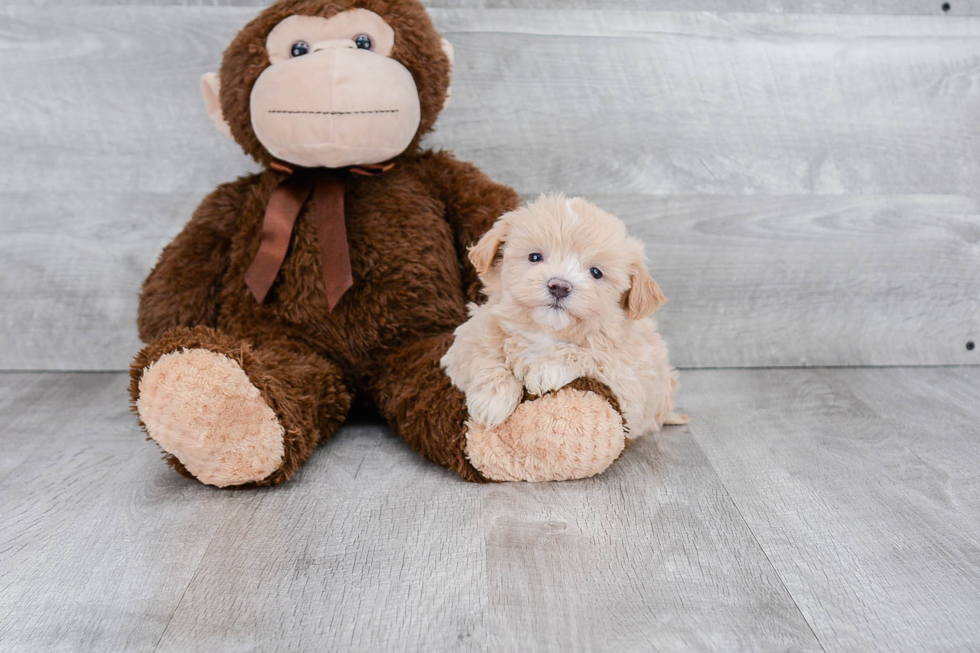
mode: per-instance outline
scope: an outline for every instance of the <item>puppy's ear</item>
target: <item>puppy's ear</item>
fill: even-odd
[[[651,276],[642,262],[636,262],[631,268],[631,286],[627,294],[625,302],[625,308],[629,317],[635,320],[643,319],[655,313],[667,300],[659,286]]]
[[[469,257],[476,270],[481,276],[489,273],[492,268],[500,246],[504,243],[507,236],[508,226],[505,220],[499,219],[479,241],[476,245],[469,248]]]

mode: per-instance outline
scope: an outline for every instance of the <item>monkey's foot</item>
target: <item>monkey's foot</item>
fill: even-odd
[[[190,348],[164,354],[143,370],[139,380],[136,408],[149,436],[166,452],[177,458],[187,471],[203,483],[223,487],[261,481],[280,468],[284,454],[284,430],[272,409],[238,363],[227,356],[206,349]]]
[[[472,422],[467,422],[466,453],[473,466],[485,477],[497,481],[548,481],[586,478],[603,472],[622,452],[626,444],[624,422],[616,400],[607,387],[591,379],[579,379],[557,391],[522,403],[506,422],[492,429]]]

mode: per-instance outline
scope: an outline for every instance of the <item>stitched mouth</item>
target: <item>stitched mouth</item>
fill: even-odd
[[[271,110],[267,113],[274,114],[287,114],[294,115],[298,114],[305,115],[357,115],[380,114],[391,114],[398,113],[401,110],[393,109],[391,110],[376,110],[354,111],[309,111],[287,110]]]

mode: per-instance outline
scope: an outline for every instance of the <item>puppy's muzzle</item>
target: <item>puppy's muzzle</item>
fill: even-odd
[[[549,292],[557,301],[566,297],[572,292],[573,287],[568,281],[558,278],[554,278],[548,281],[548,285]]]

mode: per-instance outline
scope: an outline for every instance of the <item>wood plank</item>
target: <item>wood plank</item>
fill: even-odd
[[[166,470],[157,451],[140,437],[126,403],[126,375],[0,374],[0,397],[4,397],[0,430],[0,650],[152,651],[226,512],[243,497],[204,489]]]
[[[6,117],[0,125],[0,152],[16,163],[0,174],[0,191],[36,192],[122,193],[140,191],[164,193],[192,192],[201,194],[249,169],[248,160],[232,142],[217,136],[203,111],[199,88],[200,74],[217,68],[223,49],[256,11],[250,8],[166,7],[61,7],[56,10],[4,7],[0,11],[0,46],[5,54],[0,61],[0,106]],[[122,229],[128,215],[113,214]]]
[[[923,2],[919,0],[624,0],[615,4],[618,9],[667,11],[681,11],[792,14],[863,14],[886,15],[980,15],[980,7],[968,0],[952,1],[948,11],[943,10],[943,2]],[[600,0],[425,0],[426,6],[434,8],[543,9],[550,10],[591,9],[595,10],[608,9],[608,4]],[[257,3],[262,0],[217,0],[221,2]],[[159,0],[161,4],[175,0]],[[158,0],[144,0],[151,3]],[[21,0],[27,2],[38,0]]]
[[[682,404],[696,416],[691,431],[826,650],[908,651],[974,650],[980,642],[980,491],[977,442],[979,369],[953,369],[902,369],[707,371],[685,373]]]
[[[980,368],[836,370],[705,370],[684,373],[681,405],[696,416],[690,430],[676,428],[640,441],[602,478],[563,484],[472,486],[419,459],[377,423],[348,426],[287,487],[228,493],[185,482],[163,466],[152,446],[140,440],[124,402],[125,374],[0,374],[0,650],[228,650],[312,647],[330,649],[621,650],[971,650],[980,644],[980,510],[976,440]]]
[[[0,194],[0,203],[8,215],[18,215],[18,220],[7,220],[6,237],[0,241],[0,291],[4,308],[0,315],[0,341],[10,344],[0,350],[0,370],[124,370],[141,346],[136,333],[136,314],[140,286],[162,250],[186,222],[202,197],[193,193],[160,194],[132,192],[100,193],[28,193]]]
[[[478,650],[486,636],[484,620],[487,598],[484,552],[479,529],[480,489],[419,458],[380,424],[346,426],[308,463],[300,476],[281,489],[261,492],[228,519],[217,534],[160,643],[158,651],[181,651],[201,647],[211,650]]]
[[[786,14],[790,13],[811,14],[837,13],[842,14],[922,15],[980,15],[980,7],[971,0],[961,0],[949,3],[949,9],[944,11],[942,2],[924,2],[920,0],[624,0],[617,3],[617,8],[642,10],[734,12]],[[429,9],[450,8],[477,9],[539,9],[558,10],[581,9],[603,9],[607,5],[601,0],[422,0]],[[269,5],[269,0],[6,0],[5,4],[36,7],[85,6],[107,5],[112,6],[145,5],[174,6],[229,6],[254,7],[256,11]]]
[[[63,426],[65,415],[72,415],[83,421],[102,418],[107,406],[119,401],[120,397],[113,394],[118,388],[107,385],[102,378],[90,377],[94,382],[86,385],[79,391],[80,381],[77,376],[60,374],[0,373],[0,413],[3,417],[0,427],[3,446],[0,458],[0,478],[5,477],[19,468],[28,459],[47,447],[47,440],[39,434],[55,431]],[[37,409],[46,401],[56,403],[64,412]]]
[[[968,18],[860,16],[792,16],[651,12],[446,11],[443,29],[457,48],[459,91],[432,142],[453,147],[465,158],[478,161],[490,174],[528,193],[558,189],[578,194],[652,193],[657,194],[842,194],[973,193],[980,166],[976,153],[980,135],[973,127],[980,104],[979,87],[971,82],[980,59],[980,21]]]
[[[820,650],[811,632],[691,437],[679,428],[639,444],[606,476],[577,483],[473,486],[418,458],[380,424],[363,421],[345,428],[285,487],[254,491],[217,491],[181,479],[159,461],[154,447],[141,441],[123,400],[126,375],[0,374],[0,389],[16,400],[4,408],[0,445],[5,472],[0,479],[0,650],[257,650],[311,648],[326,650],[509,650],[535,645],[542,650],[592,650],[608,641],[621,651],[690,648]],[[29,454],[11,465],[9,455]]]
[[[651,246],[657,273],[675,302],[661,316],[681,366],[976,364],[980,351],[966,352],[965,341],[978,339],[976,178],[980,178],[980,133],[974,126],[980,103],[980,21],[975,18],[668,11],[570,11],[434,8],[432,14],[460,52],[454,98],[430,144],[450,147],[529,196],[556,189],[589,196],[624,216]],[[221,50],[256,8],[225,6],[17,7],[0,8],[0,114],[0,154],[17,163],[0,170],[0,197],[8,236],[0,244],[0,338],[14,344],[0,351],[0,369],[124,369],[138,346],[133,327],[138,286],[159,252],[210,188],[251,168],[235,146],[214,134],[200,106],[196,77],[217,65]]]
[[[228,518],[215,538],[161,641],[159,651],[181,651],[197,645],[210,649],[262,650],[310,647],[326,650],[594,650],[598,644],[614,642],[615,650],[667,650],[716,644],[729,651],[772,647],[820,650],[809,630],[690,438],[679,432],[637,447],[615,472],[601,479],[566,484],[470,486],[415,456],[381,428],[347,427],[308,465],[298,483],[266,495]]]
[[[971,80],[980,59],[980,20],[966,17],[731,14],[718,15],[694,12],[459,10],[433,10],[438,25],[457,46],[456,93],[430,144],[450,147],[525,194],[560,189],[582,194],[903,193],[971,193],[980,169],[980,136],[973,127],[980,96]],[[0,173],[0,191],[129,190],[205,192],[248,166],[234,146],[212,133],[198,97],[197,77],[216,66],[230,37],[255,11],[250,7],[62,7],[54,21],[47,10],[5,8],[0,73],[6,91],[0,101],[6,119],[0,129],[5,151],[19,162]]]
[[[918,364],[979,364],[980,351],[967,349],[967,341],[980,342],[980,273],[980,203],[976,198],[931,196],[703,197],[595,197],[600,205],[623,218],[633,233],[645,241],[651,270],[671,301],[657,317],[676,364],[684,367],[827,366]]]
[[[635,443],[611,469],[597,479],[569,483],[498,486],[485,495],[482,511],[487,540],[487,561],[490,586],[489,650],[592,651],[698,651],[821,650],[752,535],[687,430],[675,428]]]
[[[883,197],[712,197],[598,196],[591,199],[621,217],[647,245],[652,271],[671,300],[658,317],[676,364],[685,367],[936,364],[978,364],[980,350],[965,348],[968,341],[980,342],[980,268],[975,247],[980,237],[980,204],[976,198],[933,196]],[[5,310],[0,314],[0,339],[15,345],[0,350],[0,369],[125,369],[140,345],[134,329],[139,286],[161,250],[187,218],[200,198],[194,195],[48,193],[40,198],[27,193],[0,197],[22,219],[11,225],[0,245],[0,259],[10,272],[0,277]],[[127,224],[118,227],[115,216],[128,214]]]

